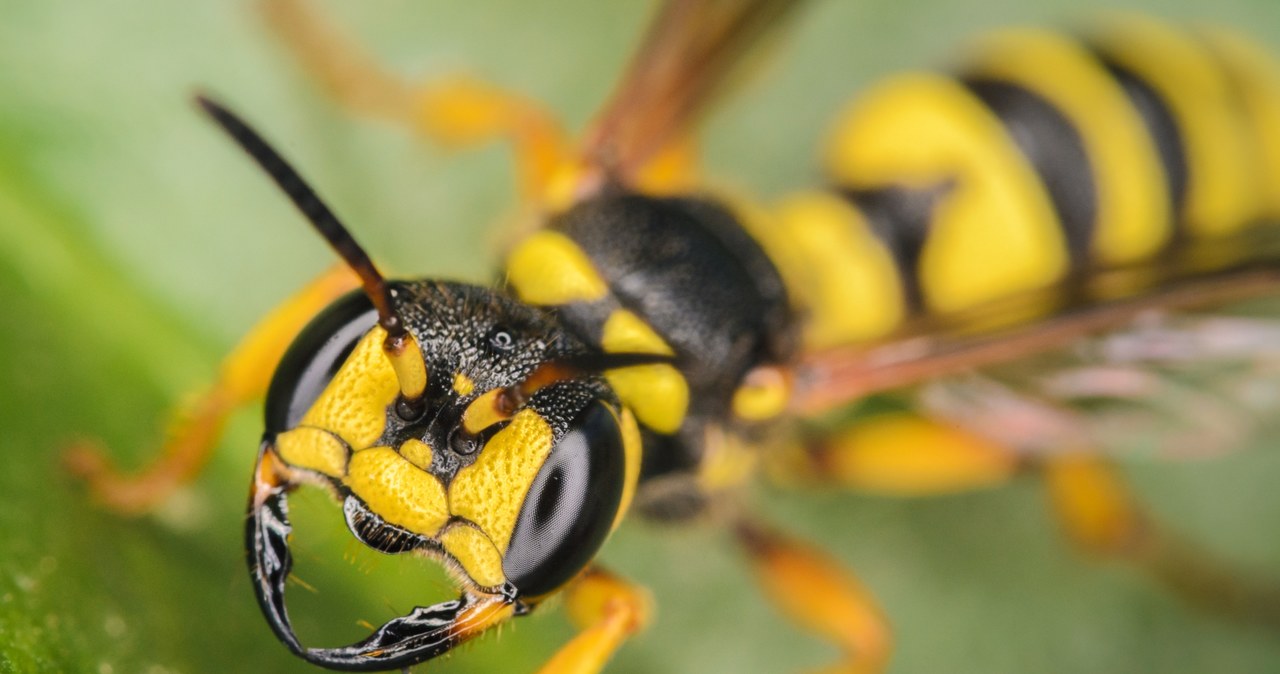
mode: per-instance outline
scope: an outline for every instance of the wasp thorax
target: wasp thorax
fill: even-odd
[[[594,351],[561,329],[549,315],[480,287],[433,282],[394,284],[395,309],[421,352],[427,378],[419,396],[406,397],[401,370],[384,348],[385,334],[368,299],[354,294],[334,304],[299,335],[275,374],[267,403],[267,442],[285,464],[329,484],[342,499],[345,519],[357,539],[387,553],[420,550],[448,558],[464,571],[466,582],[484,588],[512,587],[527,598],[548,593],[583,569],[613,525],[628,475],[623,412],[601,375],[565,364],[588,360]]]

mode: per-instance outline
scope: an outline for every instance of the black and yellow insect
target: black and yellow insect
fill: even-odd
[[[1087,546],[1135,558],[1183,592],[1206,587],[1182,575],[1189,561],[1162,549],[1163,533],[1143,517],[1091,450],[1089,431],[1038,435],[1028,447],[1006,424],[1018,410],[967,403],[964,395],[1018,379],[996,371],[989,380],[932,379],[1059,353],[1064,347],[1103,333],[1131,334],[1141,313],[1209,307],[1272,291],[1276,282],[1267,233],[1251,225],[1273,218],[1277,159],[1268,154],[1277,75],[1263,70],[1258,81],[1233,80],[1268,62],[1251,52],[1234,68],[1217,62],[1249,47],[1225,37],[1208,51],[1175,29],[1141,19],[1115,19],[1093,48],[1053,34],[1011,33],[993,37],[955,77],[906,76],[874,89],[841,119],[830,147],[831,188],[795,197],[773,212],[695,190],[683,134],[692,115],[735,54],[783,10],[778,3],[673,3],[661,14],[627,78],[578,151],[526,102],[464,81],[417,94],[376,78],[343,80],[338,50],[319,51],[304,8],[281,1],[270,5],[290,42],[341,98],[393,117],[422,115],[429,134],[450,137],[512,133],[526,190],[548,222],[511,250],[504,291],[428,281],[386,283],[336,222],[242,124],[214,103],[205,105],[275,175],[362,278],[366,291],[332,305],[294,340],[272,382],[250,514],[251,570],[267,618],[288,646],[316,664],[348,669],[394,668],[420,662],[529,609],[567,584],[570,606],[586,614],[585,632],[558,656],[581,665],[602,662],[647,616],[642,593],[588,563],[628,507],[671,520],[712,511],[733,529],[784,608],[835,639],[855,666],[877,670],[889,655],[875,606],[822,556],[753,520],[729,496],[766,448],[783,469],[853,487],[933,493],[999,482],[1032,464],[1046,469],[1068,528]],[[343,500],[343,513],[356,538],[384,552],[423,552],[452,566],[463,596],[390,622],[365,641],[339,649],[303,649],[291,631],[282,596],[289,568],[285,496],[302,482],[329,485]],[[213,416],[259,387],[262,363],[308,312],[351,284],[343,270],[326,276],[246,343],[210,402]],[[916,386],[932,391],[918,414],[884,413],[815,443],[797,421],[881,391]],[[100,478],[95,486],[124,504],[155,494]],[[1233,609],[1274,621],[1274,604]],[[1171,85],[1161,80],[1172,57],[1184,63]],[[1110,390],[1099,383],[1077,396],[1104,399]],[[1072,419],[1054,408],[1033,416],[1051,422]],[[1064,457],[1040,451],[1066,441]]]

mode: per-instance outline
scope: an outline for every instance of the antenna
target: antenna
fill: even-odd
[[[202,95],[196,95],[196,102],[275,182],[313,226],[360,278],[364,290],[378,313],[378,323],[386,332],[384,349],[397,375],[402,394],[412,410],[426,389],[427,373],[420,347],[395,310],[390,286],[369,257],[342,223],[302,177],[268,142],[237,115],[225,107]]]

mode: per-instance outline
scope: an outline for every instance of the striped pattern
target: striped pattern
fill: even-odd
[[[900,297],[899,324],[916,314],[947,315],[1020,294],[1055,288],[1079,294],[1096,272],[1125,267],[1162,268],[1160,281],[1184,272],[1223,269],[1260,255],[1245,243],[1261,223],[1279,219],[1280,187],[1280,65],[1242,37],[1218,30],[1195,33],[1140,16],[1110,16],[1082,40],[1046,31],[1016,30],[993,34],[956,68],[955,75],[903,74],[872,88],[840,117],[826,157],[834,195],[854,216],[839,216],[868,231],[893,262]],[[899,326],[882,324],[880,335],[840,328],[850,310],[826,289],[842,274],[830,250],[794,250],[770,249],[798,299],[808,309],[807,346],[821,347],[885,336]],[[783,211],[784,236],[804,240],[803,231],[820,226]],[[846,261],[867,258],[866,250],[847,250]],[[820,259],[826,268],[799,269]]]

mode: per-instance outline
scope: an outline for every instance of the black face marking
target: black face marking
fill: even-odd
[[[553,591],[581,571],[596,553],[608,534],[619,506],[624,485],[625,461],[621,432],[614,411],[598,402],[588,409],[554,447],[528,491],[503,562],[504,574],[524,597],[537,597]]]

